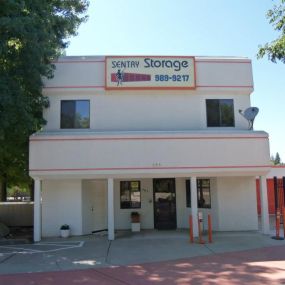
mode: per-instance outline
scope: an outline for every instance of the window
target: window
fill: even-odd
[[[89,100],[62,100],[61,103],[61,126],[59,126],[63,129],[72,129],[89,128],[90,126],[90,104]]]
[[[207,126],[210,127],[234,127],[234,113],[233,100],[231,99],[208,99],[206,100],[207,120]]]
[[[140,181],[121,181],[120,184],[120,199],[121,209],[128,209],[141,208],[141,200],[140,185]]]
[[[198,208],[211,208],[211,200],[210,183],[210,179],[197,179],[197,200]],[[191,189],[190,180],[186,180],[186,207],[191,207]]]
[[[190,180],[186,180],[186,207],[190,208],[191,206],[191,187]]]
[[[210,189],[210,179],[197,179],[197,188],[198,208],[211,208],[211,204]]]

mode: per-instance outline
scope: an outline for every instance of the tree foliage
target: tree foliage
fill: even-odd
[[[4,184],[8,181],[13,183],[22,182],[28,179],[28,148],[29,136],[36,131],[40,130],[45,123],[42,113],[43,108],[48,107],[48,99],[42,95],[43,77],[52,77],[54,68],[53,62],[68,45],[68,38],[75,35],[79,25],[87,19],[86,12],[89,4],[87,0],[0,0],[0,182]]]
[[[277,151],[274,161],[274,165],[280,165],[281,163],[281,159],[279,154]]]
[[[283,162],[282,164],[281,159],[279,153],[277,152],[275,156],[273,154],[271,157],[271,161],[273,164],[274,165],[283,165]]]
[[[269,19],[269,23],[273,25],[274,29],[275,30],[279,33],[280,33],[279,37],[275,40],[269,43],[267,43],[263,46],[260,46],[259,49],[257,57],[260,58],[264,57],[267,54],[269,60],[270,60],[275,63],[278,59],[279,60],[284,63],[285,63],[285,0],[280,0],[279,4],[278,5],[274,5],[272,9],[270,9],[267,13],[267,18]]]

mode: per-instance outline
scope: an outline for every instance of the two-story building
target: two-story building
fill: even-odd
[[[184,57],[156,56],[102,57],[87,56],[83,57],[62,57],[55,63],[56,69],[54,79],[45,81],[44,94],[49,97],[50,107],[43,112],[47,123],[43,130],[30,137],[30,174],[35,181],[34,226],[34,240],[39,241],[42,236],[57,236],[61,224],[69,224],[73,235],[89,234],[93,231],[107,229],[109,240],[115,239],[115,230],[130,229],[130,214],[135,211],[140,213],[142,229],[167,229],[188,228],[189,214],[193,216],[194,236],[198,234],[197,212],[211,213],[214,231],[229,231],[258,230],[258,223],[256,189],[256,176],[260,176],[263,233],[268,233],[269,229],[266,182],[266,175],[270,168],[269,161],[270,157],[268,136],[267,132],[248,130],[248,122],[238,112],[251,106],[250,96],[253,91],[252,63],[248,58],[224,57]]]

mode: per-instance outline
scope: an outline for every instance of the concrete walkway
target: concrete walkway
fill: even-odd
[[[0,284],[22,284],[82,284],[86,285],[93,284],[210,284],[280,284],[285,283],[285,241],[276,241],[267,236],[252,232],[242,233],[220,233],[214,235],[214,243],[202,245],[196,244],[189,244],[187,232],[161,232],[151,231],[133,235],[129,233],[120,232],[114,242],[108,242],[105,236],[90,236],[82,238],[70,238],[66,240],[58,239],[49,239],[35,245],[20,245],[0,246]],[[30,272],[42,272],[32,274]]]

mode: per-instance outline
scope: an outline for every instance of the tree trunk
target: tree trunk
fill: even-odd
[[[7,200],[7,185],[6,181],[1,181],[0,186],[0,201],[2,202],[6,202]]]
[[[34,201],[34,179],[30,185],[30,193],[31,201]]]

